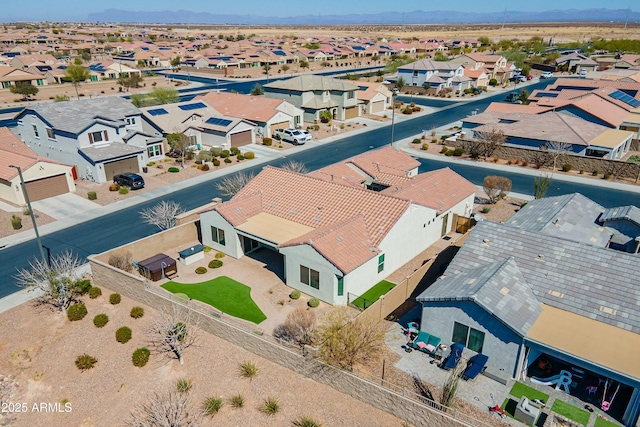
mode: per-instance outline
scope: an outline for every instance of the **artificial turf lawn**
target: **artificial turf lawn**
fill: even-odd
[[[188,295],[190,298],[201,301],[212,306],[229,315],[247,320],[257,324],[259,324],[267,318],[264,314],[251,298],[250,294],[251,288],[228,277],[221,276],[211,280],[194,284],[183,284],[171,281],[161,287],[173,293],[180,293]]]
[[[567,403],[559,400],[555,400],[551,410],[556,413],[581,424],[586,426],[588,422],[590,417],[590,413],[584,410],[582,410]]]
[[[598,417],[596,420],[594,427],[620,427],[620,425],[604,419]]]
[[[362,295],[351,303],[359,308],[364,309],[372,304],[380,298],[380,296],[385,294],[395,287],[397,285],[385,280],[383,280],[378,283],[368,290]],[[368,305],[365,307],[365,303]]]
[[[538,399],[544,402],[545,404],[548,403],[549,395],[528,386],[520,382],[515,382],[511,390],[510,394],[519,400],[522,396],[525,396],[531,401]]]

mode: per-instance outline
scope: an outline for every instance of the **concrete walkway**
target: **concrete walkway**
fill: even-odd
[[[33,202],[32,205],[34,211],[39,211],[57,220],[61,220],[83,214],[99,208],[96,204],[88,200],[73,193],[66,193],[58,196],[48,198]]]

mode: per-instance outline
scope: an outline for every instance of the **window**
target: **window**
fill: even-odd
[[[354,99],[355,97],[355,91],[349,91],[351,92],[347,92],[347,99]]]
[[[192,135],[190,136],[189,137],[189,145],[192,146],[197,146],[197,137],[196,135]]]
[[[96,142],[108,141],[108,135],[106,130],[102,131],[92,132],[88,134],[90,143],[92,144]]]
[[[55,140],[55,135],[54,130],[50,128],[46,128],[47,136],[50,140],[51,139]]]
[[[482,352],[484,341],[485,333],[457,322],[454,322],[454,326],[453,330],[452,341],[460,343],[464,345],[471,350],[478,353]]]
[[[382,272],[384,269],[385,254],[381,254],[378,259],[378,273]]]
[[[213,226],[211,226],[211,236],[213,241],[219,244],[224,246],[225,244],[225,234],[224,230],[218,228]]]
[[[136,120],[135,117],[127,117],[125,120],[127,125],[134,125],[136,124]]]
[[[39,134],[37,126],[35,124],[33,125],[32,126],[34,132],[35,138],[39,138]]]
[[[413,72],[413,76],[416,77],[418,76],[418,71],[414,70]]]
[[[148,157],[153,157],[162,155],[162,146],[158,144],[158,145],[147,146]]]
[[[319,289],[319,272],[309,268],[301,265],[300,268],[300,282],[313,288]]]
[[[344,277],[338,277],[338,284],[337,295],[339,296],[343,296],[344,294]]]

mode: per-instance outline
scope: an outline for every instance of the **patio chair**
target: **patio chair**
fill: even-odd
[[[445,360],[441,365],[442,368],[446,370],[453,369],[458,363],[462,357],[463,352],[465,347],[462,343],[453,343],[450,349],[450,353]]]
[[[434,335],[429,334],[423,331],[419,331],[416,337],[413,341],[408,343],[407,345],[416,350],[426,353],[430,355],[434,355],[437,350],[441,340],[440,338]]]
[[[517,419],[529,425],[535,425],[536,421],[539,416],[541,411],[539,407],[529,400],[526,396],[522,396],[515,409],[514,416]]]
[[[488,356],[480,353],[471,358],[462,376],[464,380],[474,379],[486,368],[486,364],[488,360]]]

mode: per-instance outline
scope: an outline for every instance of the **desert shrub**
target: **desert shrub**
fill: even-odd
[[[258,374],[259,370],[257,366],[255,361],[247,361],[240,363],[239,368],[240,376],[251,380]]]
[[[215,255],[216,260],[217,259],[221,259],[225,257],[226,256],[225,253],[221,252],[217,252]]]
[[[471,151],[470,156],[473,159],[478,159],[479,157],[479,152],[477,151]]]
[[[213,147],[209,150],[212,156],[212,157],[216,157],[220,156],[221,151],[222,153],[222,148],[220,147]]]
[[[289,296],[291,299],[296,300],[300,298],[301,294],[301,293],[299,290],[295,289],[293,289]]]
[[[240,154],[240,149],[237,147],[231,147],[229,151],[230,151],[231,155],[236,156],[239,154]]]
[[[279,412],[280,408],[280,405],[279,400],[273,397],[268,397],[268,398],[264,400],[260,407],[260,411],[264,413],[269,416],[274,415]]]
[[[96,327],[101,328],[105,326],[108,323],[109,319],[107,315],[103,313],[99,314],[94,317],[93,322]]]
[[[483,188],[488,197],[491,204],[495,203],[499,200],[505,197],[507,193],[511,190],[512,184],[511,180],[505,177],[497,176],[486,176],[483,183]]]
[[[579,174],[584,174],[584,169],[580,169],[579,172]]]
[[[95,191],[92,191],[88,192],[88,199],[91,200],[96,200],[97,198],[97,193]]]
[[[463,155],[464,153],[464,149],[460,147],[453,149],[453,156],[459,157]]]
[[[402,110],[402,114],[409,115],[413,113],[413,109],[411,107],[407,107]]]
[[[97,359],[87,354],[83,354],[83,355],[78,356],[75,361],[76,366],[79,370],[84,371],[90,369],[94,367],[95,363],[97,363]]]
[[[131,272],[133,269],[133,256],[131,252],[127,250],[119,250],[110,254],[108,261],[108,264],[126,272]]]
[[[150,354],[150,351],[146,348],[142,347],[144,348],[139,348],[135,350],[132,354],[132,361],[133,365],[137,367],[141,367],[145,366],[148,362]]]
[[[209,397],[204,400],[203,405],[203,415],[215,415],[221,408],[223,403],[222,398],[218,397]]]
[[[227,163],[232,163],[232,160],[231,159],[227,157],[227,158],[224,159],[224,162]]]
[[[423,143],[422,146],[422,150],[427,151],[429,147],[429,144],[427,143]]]
[[[93,286],[92,286],[89,291],[89,297],[92,299],[94,299],[102,295],[102,293],[101,288]]]
[[[606,173],[603,175],[603,179],[608,180],[610,179],[611,175],[610,173]]]
[[[161,164],[157,164],[156,167],[158,169],[162,169],[165,167]]]
[[[255,153],[250,151],[244,154],[245,159],[249,159],[248,160],[256,158],[255,157]]]
[[[118,191],[120,189],[120,185],[115,183],[109,185],[109,191],[114,192],[114,191]]]
[[[489,85],[492,86],[497,86],[498,82],[497,79],[493,78],[491,80],[490,78]]]
[[[528,165],[528,161],[524,160],[522,162],[522,166],[527,167]]]
[[[88,280],[80,280],[76,282],[75,282],[73,286],[73,290],[76,294],[81,295],[85,295],[90,291],[91,287],[91,282]]]
[[[125,186],[122,186],[118,191],[120,195],[125,195],[129,193],[129,187]]]
[[[153,161],[151,161],[147,163],[147,166],[150,167],[155,165],[156,163]]]
[[[109,301],[112,305],[116,305],[120,303],[121,301],[121,295],[118,293],[114,293],[109,296]]]
[[[245,159],[244,155],[240,154],[237,155],[237,160],[240,161]]]
[[[204,253],[207,253],[211,252],[212,248],[208,246],[205,246],[203,250]]]
[[[184,393],[190,391],[193,385],[191,380],[187,378],[181,378],[177,380],[176,385],[176,390],[182,393]]]
[[[263,145],[267,146],[271,146],[272,144],[272,139],[270,138],[263,138]]]
[[[220,166],[220,161],[218,159],[214,159],[212,163],[213,163],[213,165],[217,167],[218,166]]]
[[[298,427],[323,427],[321,426],[323,425],[316,421],[312,418],[308,416],[303,416],[293,421],[293,426]]]
[[[77,303],[70,306],[67,310],[67,316],[70,321],[77,321],[81,320],[86,316],[88,312],[85,305],[81,303]]]
[[[204,171],[209,171],[210,169],[210,168],[208,164],[204,164],[203,166],[202,164],[201,170]]]
[[[22,228],[22,218],[18,216],[14,215],[12,215],[11,219],[11,223],[14,230],[18,230],[18,229]]]
[[[420,144],[421,140],[418,138],[416,138],[412,140],[412,143],[415,144]]]
[[[143,317],[144,313],[144,309],[142,307],[136,306],[132,308],[130,312],[130,317],[137,319]]]
[[[230,404],[235,408],[239,408],[243,407],[244,403],[244,399],[242,395],[240,394],[236,395],[235,395],[230,398]]]
[[[454,155],[454,150],[449,150],[445,153],[444,154],[445,156],[450,157]]]
[[[480,212],[485,214],[489,213],[491,209],[488,207],[484,207],[480,210],[482,211]]]
[[[562,171],[564,172],[568,172],[572,170],[573,168],[574,167],[570,164],[563,164],[562,167]]]
[[[201,266],[196,268],[195,271],[196,274],[204,274],[208,271],[207,270],[206,268]]]
[[[129,341],[132,337],[132,330],[128,327],[125,326],[121,327],[116,331],[115,336],[117,341],[123,344]]]
[[[316,326],[316,315],[314,310],[310,310],[303,307],[299,307],[288,314],[283,324],[277,328],[275,335],[279,337],[294,341],[300,345],[308,345],[312,343],[314,331]]]
[[[223,262],[222,261],[218,259],[214,259],[209,262],[208,267],[213,269],[218,268],[220,268],[223,264]]]
[[[592,176],[597,176],[599,175],[599,171],[595,170],[592,172]]]
[[[224,158],[228,158],[230,155],[230,151],[228,150],[222,150],[220,156],[220,157]]]
[[[314,308],[318,307],[320,303],[319,299],[317,298],[311,298],[307,303],[309,307]]]
[[[445,146],[443,146],[440,152],[441,154],[445,154],[446,156],[446,153],[450,150]]]
[[[168,170],[168,172],[173,173],[178,173],[180,171],[179,168],[175,167],[169,167]]]

